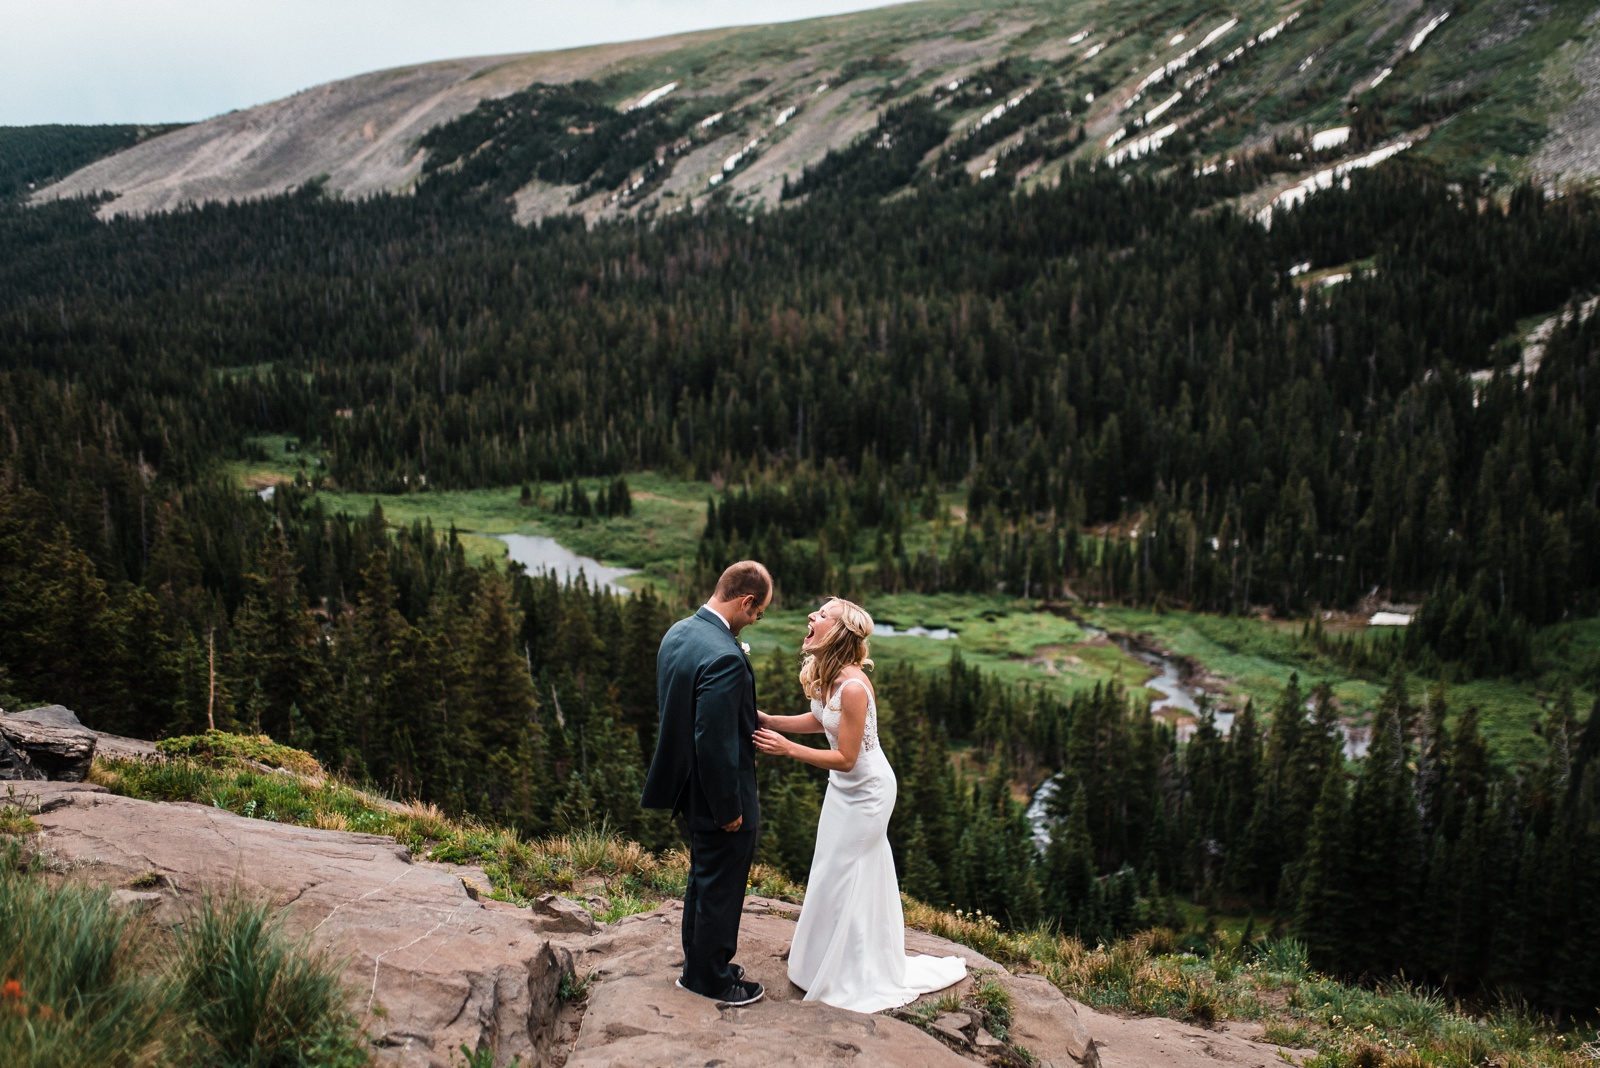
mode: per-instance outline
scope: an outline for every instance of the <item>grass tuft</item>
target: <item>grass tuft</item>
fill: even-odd
[[[176,972],[179,1002],[202,1034],[193,1064],[222,1068],[293,1068],[315,1065],[319,1068],[357,1068],[369,1061],[346,1006],[336,967],[306,943],[290,940],[282,930],[282,915],[273,916],[268,906],[234,894],[219,901],[207,898],[183,926]]]
[[[17,805],[6,804],[0,806],[0,835],[20,836],[34,833],[39,830],[38,825],[24,809]]]
[[[206,900],[177,932],[176,944],[148,923],[111,907],[108,888],[69,883],[54,886],[13,840],[0,848],[0,1043],[6,1068],[143,1068],[169,1064],[206,1068],[353,1068],[368,1064],[365,1040],[346,1008],[336,969],[321,956],[286,938],[265,907],[233,899],[219,905]]]

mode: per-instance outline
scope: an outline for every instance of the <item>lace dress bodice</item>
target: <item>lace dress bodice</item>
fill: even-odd
[[[862,753],[877,750],[879,746],[875,697],[870,687],[858,679],[847,679],[826,702],[813,698],[811,702],[811,712],[822,725],[831,749],[838,750],[838,734],[842,716],[841,698],[844,687],[853,683],[861,686],[867,693],[868,705],[861,746]]]

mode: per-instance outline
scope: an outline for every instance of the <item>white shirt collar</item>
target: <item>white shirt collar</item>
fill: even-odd
[[[728,630],[731,635],[731,625],[727,619],[707,602],[704,607],[714,615]]]

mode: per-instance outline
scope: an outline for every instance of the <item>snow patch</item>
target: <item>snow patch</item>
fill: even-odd
[[[796,114],[797,108],[791,105],[779,113],[774,120],[774,127],[780,127],[784,125]]]
[[[1114,167],[1129,159],[1137,159],[1159,148],[1177,129],[1176,123],[1166,125],[1159,130],[1138,139],[1112,153],[1106,160],[1107,165]]]
[[[653,90],[647,93],[625,110],[630,112],[648,107],[672,92],[680,85],[675,81]]]
[[[1169,98],[1145,113],[1144,121],[1147,125],[1152,123],[1177,103],[1183,96],[1182,91],[1176,91]]]
[[[1238,18],[1232,18],[1211,31],[1206,36],[1197,47],[1198,51],[1208,47],[1219,38],[1238,25]]]
[[[1436,16],[1425,25],[1412,39],[1408,48],[1408,54],[1416,52],[1434,30],[1450,17],[1450,12],[1446,11]]]
[[[1025,91],[998,105],[982,116],[973,126],[974,131],[982,128],[997,120],[1024,101],[1034,91],[1031,87]]]
[[[1323,151],[1344,144],[1348,141],[1351,131],[1351,127],[1346,126],[1328,129],[1315,134],[1312,139],[1312,151]]]
[[[1287,16],[1277,24],[1258,35],[1254,40],[1254,44],[1263,44],[1273,39],[1280,34],[1291,24],[1300,17],[1300,12],[1296,11]]]
[[[1382,147],[1364,155],[1319,171],[1277,195],[1270,204],[1257,214],[1257,221],[1270,230],[1273,210],[1288,210],[1300,204],[1313,193],[1331,188],[1336,184],[1348,188],[1348,177],[1351,172],[1375,166],[1412,147],[1414,141],[1407,139]]]
[[[1214,29],[1197,45],[1152,71],[1136,86],[1134,93],[1128,104],[1138,100],[1144,91],[1153,85],[1172,76],[1176,72],[1188,66],[1192,59],[1216,40],[1239,24],[1238,18],[1231,18]]]
[[[743,148],[726,159],[722,169],[724,174],[730,173],[738,167],[748,154],[759,145],[763,138],[758,136],[746,144]]]

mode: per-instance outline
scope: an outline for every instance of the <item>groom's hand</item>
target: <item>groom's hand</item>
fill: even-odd
[[[722,826],[722,830],[729,833],[738,831],[742,825],[742,815],[730,823]]]

